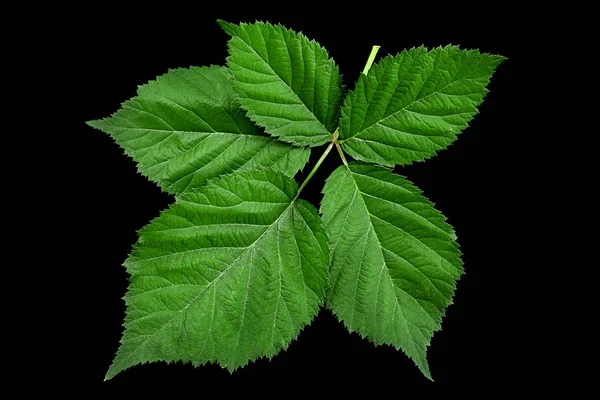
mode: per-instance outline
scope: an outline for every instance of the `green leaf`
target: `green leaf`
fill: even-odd
[[[177,194],[201,185],[211,178],[238,170],[254,169],[262,167],[271,167],[292,176],[306,164],[311,149],[293,147],[264,136],[260,136],[258,128],[249,121],[241,110],[231,83],[231,78],[225,67],[212,66],[173,70],[138,89],[138,96],[124,103],[121,109],[109,118],[87,122],[88,124],[109,134],[138,164],[139,171],[169,193]]]
[[[424,46],[405,51],[394,57],[388,56],[372,67],[367,75],[361,75],[354,90],[349,93],[343,105],[340,127],[340,139],[346,152],[356,159],[388,166],[409,164],[431,157],[451,144],[477,113],[477,108],[482,102],[487,91],[486,87],[496,67],[504,60],[502,56],[483,54],[476,50],[461,50],[454,45],[428,51]]]
[[[139,232],[140,238],[132,253],[125,263],[131,283],[126,297],[127,313],[122,344],[107,374],[107,379],[135,364],[162,360],[191,362],[193,366],[216,361],[231,371],[262,356],[271,357],[286,347],[314,317],[323,301],[327,277],[328,253],[327,238],[315,208],[308,202],[294,199],[298,188],[294,181],[282,174],[270,170],[239,172],[210,181],[204,186],[178,196],[176,203]]]
[[[434,332],[440,329],[440,323],[446,308],[451,302],[456,282],[463,272],[459,251],[453,230],[446,222],[442,214],[406,179],[384,168],[365,164],[350,163],[335,170],[326,182],[321,209],[324,226],[329,236],[331,247],[330,286],[327,291],[327,305],[345,324],[350,331],[356,331],[376,344],[389,344],[401,349],[413,359],[424,375],[431,379],[426,357],[426,349]]]
[[[224,30],[232,36],[229,43],[228,67],[235,79],[234,84],[235,90],[239,93],[242,106],[248,113],[249,118],[262,127],[270,134],[295,145],[304,145],[317,146],[326,142],[337,127],[341,100],[341,78],[338,68],[333,60],[329,58],[327,51],[314,41],[310,41],[303,34],[294,32],[281,26],[262,23],[234,25],[223,21],[219,21]]]

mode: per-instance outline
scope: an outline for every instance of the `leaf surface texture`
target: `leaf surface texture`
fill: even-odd
[[[259,130],[240,109],[236,94],[232,88],[231,77],[224,66],[182,68],[173,70],[138,88],[138,96],[124,103],[121,109],[109,118],[89,122],[90,125],[110,134],[115,141],[137,162],[140,173],[152,180],[168,193],[177,194],[204,184],[208,179],[235,171],[271,167],[292,176],[308,162],[310,149],[291,146],[266,136],[261,136]]]
[[[325,143],[337,127],[342,94],[339,70],[324,48],[300,33],[296,33],[282,26],[259,22],[254,24],[245,24],[235,25],[219,21],[225,31],[232,36],[229,45],[228,67],[234,78],[234,88],[239,93],[242,107],[248,111],[249,118],[259,125],[265,128],[266,132],[284,141],[301,146],[317,146]]]
[[[416,364],[426,377],[431,377],[426,359],[426,349],[434,332],[438,330],[446,308],[451,302],[456,283],[463,271],[458,247],[453,230],[444,218],[411,182],[382,167],[356,163],[335,170],[326,182],[321,208],[324,226],[329,236],[331,252],[330,283],[326,296],[328,306],[351,331],[356,331],[376,344],[388,344],[403,350]]]
[[[284,174],[264,170],[237,173],[213,180],[200,188],[180,195],[172,206],[139,232],[139,240],[125,264],[131,283],[126,297],[127,312],[122,343],[107,378],[135,364],[162,360],[191,362],[194,366],[214,361],[231,370],[263,356],[271,357],[286,347],[314,317],[323,301],[327,279],[328,251],[327,238],[315,208],[305,200],[294,200],[298,185]]]
[[[406,50],[395,56],[389,56],[374,65],[367,75],[361,74],[354,90],[347,95],[341,112],[340,139],[343,143],[343,149],[355,159],[387,166],[410,164],[431,157],[451,144],[477,113],[487,91],[487,86],[495,69],[505,57],[480,53],[476,50],[462,50],[454,45],[428,51],[423,47]]]

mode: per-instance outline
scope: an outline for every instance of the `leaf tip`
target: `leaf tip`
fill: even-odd
[[[492,72],[501,64],[505,61],[509,59],[503,55],[487,53],[483,53],[482,56],[487,57],[487,62],[492,71]],[[488,90],[486,90],[487,94]]]
[[[418,360],[412,356],[409,356],[415,363],[419,370],[423,375],[426,378],[432,382],[434,382],[434,380],[432,377],[427,360],[425,358],[423,363],[421,360]],[[426,345],[429,346],[429,344]]]
[[[109,380],[110,380],[123,371],[135,364],[136,363],[130,364],[126,363],[124,364],[121,359],[120,361],[119,359],[119,355],[117,355],[117,356],[111,365],[106,373],[103,381],[105,382]]]
[[[91,127],[98,129],[100,129],[101,124],[102,126],[102,120],[100,119],[95,120],[85,121],[85,124]]]
[[[103,380],[105,382],[112,379],[115,376],[119,373],[119,370],[116,370],[114,367],[114,363],[108,370]]]
[[[222,29],[228,34],[231,36],[236,36],[237,32],[236,25],[233,24],[229,22],[225,21],[221,19],[217,19],[217,22]]]

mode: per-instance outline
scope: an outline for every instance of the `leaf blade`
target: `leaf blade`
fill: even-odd
[[[294,32],[282,26],[263,23],[233,25],[223,21],[219,21],[225,32],[232,36],[228,44],[229,48],[228,67],[234,78],[234,87],[240,95],[240,102],[250,118],[270,134],[284,141],[299,145],[317,146],[326,142],[337,127],[341,102],[341,78],[338,68],[325,49],[313,41],[309,41],[303,34]]]
[[[182,68],[173,70],[138,88],[138,96],[124,103],[121,109],[109,118],[87,122],[88,124],[109,134],[138,165],[139,172],[157,184],[165,191],[172,194],[178,194],[203,184],[209,179],[238,170],[272,167],[292,176],[308,162],[309,149],[297,148],[279,142],[269,137],[261,136],[259,130],[248,120],[240,109],[227,72],[223,66]]]
[[[477,113],[487,91],[487,86],[496,67],[503,61],[505,57],[481,53],[475,50],[461,50],[454,45],[428,51],[423,47],[403,51],[399,55],[386,57],[372,67],[368,75],[361,74],[354,90],[347,95],[341,112],[340,137],[344,150],[353,157],[361,161],[378,163],[386,166],[405,165],[431,157],[451,144]]]
[[[445,219],[418,190],[404,178],[383,168],[354,162],[335,170],[326,182],[321,210],[324,225],[331,242],[330,284],[326,296],[327,305],[349,329],[367,337],[376,344],[389,344],[404,351],[416,364],[425,376],[431,379],[426,357],[426,349],[434,332],[440,329],[442,317],[453,296],[456,282],[463,272],[454,232]]]
[[[323,302],[328,254],[326,236],[314,207],[304,201],[294,200],[297,189],[296,183],[282,174],[264,170],[232,174],[210,181],[207,185],[178,197],[175,204],[140,231],[140,239],[125,264],[132,283],[126,296],[127,314],[122,344],[107,374],[107,379],[135,364],[162,360],[192,362],[195,366],[214,361],[231,370],[263,356],[270,357],[289,345],[303,327],[310,322]]]

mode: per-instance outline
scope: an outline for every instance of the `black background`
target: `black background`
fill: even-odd
[[[511,277],[515,250],[508,238],[508,229],[516,224],[513,210],[514,194],[505,189],[509,181],[518,186],[515,169],[509,165],[523,165],[524,159],[515,144],[523,133],[515,128],[515,109],[518,103],[515,77],[525,63],[518,49],[527,45],[520,21],[512,9],[468,11],[455,4],[442,8],[424,3],[410,7],[404,4],[395,11],[375,2],[346,8],[346,15],[324,12],[303,3],[264,10],[238,9],[233,5],[218,5],[218,10],[190,9],[165,3],[155,7],[149,4],[132,12],[102,7],[75,10],[78,15],[60,37],[71,61],[65,68],[78,73],[64,76],[70,85],[69,126],[69,164],[64,166],[66,174],[75,167],[84,177],[77,186],[78,198],[86,198],[85,204],[74,198],[67,204],[80,209],[71,239],[74,283],[64,297],[65,331],[60,346],[61,357],[69,359],[69,369],[63,372],[82,385],[100,390],[148,387],[174,389],[197,386],[199,397],[205,384],[230,389],[286,381],[290,390],[314,390],[316,381],[328,387],[357,383],[364,386],[387,383],[398,389],[411,383],[432,385],[403,353],[388,347],[376,347],[356,334],[351,334],[325,309],[287,350],[270,360],[261,359],[231,375],[215,364],[194,368],[188,365],[157,363],[134,367],[103,383],[104,375],[119,345],[125,308],[122,299],[127,287],[127,275],[121,265],[136,240],[136,232],[174,200],[136,172],[135,164],[104,134],[85,125],[84,121],[108,116],[120,107],[120,103],[134,96],[138,86],[172,68],[225,63],[227,36],[216,23],[217,17],[233,22],[262,20],[282,24],[318,41],[339,64],[346,88],[350,90],[363,67],[372,45],[381,45],[380,56],[423,44],[429,47],[451,44],[506,56],[489,85],[490,92],[471,125],[454,144],[434,158],[408,167],[397,167],[394,172],[407,176],[436,204],[456,230],[466,270],[439,332],[434,335],[427,355],[435,383],[472,384],[486,382],[515,382],[523,377],[524,370],[512,348],[518,333],[514,298],[519,291]],[[324,179],[341,163],[333,151],[302,194],[318,208]],[[300,183],[323,149],[315,148],[308,168],[296,178]]]

